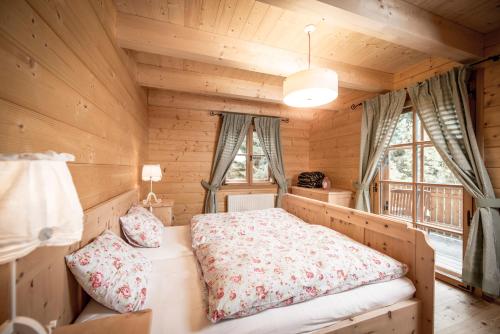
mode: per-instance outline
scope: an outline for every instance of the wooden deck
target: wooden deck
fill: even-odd
[[[500,305],[493,303],[489,303],[470,294],[439,281],[436,281],[435,300],[435,334],[477,334],[481,333],[488,334],[500,333]]]

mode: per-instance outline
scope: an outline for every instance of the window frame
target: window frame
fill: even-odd
[[[389,145],[383,157],[379,163],[377,175],[374,179],[374,188],[375,201],[373,201],[375,210],[378,214],[407,221],[417,228],[427,231],[428,229],[440,231],[444,233],[458,234],[462,237],[463,251],[464,255],[467,235],[467,224],[469,224],[467,213],[471,211],[471,197],[460,183],[456,184],[444,183],[435,183],[425,182],[424,177],[424,147],[435,147],[427,136],[426,140],[424,127],[421,123],[415,110],[412,108],[407,111],[412,113],[412,130],[413,132],[412,141],[407,143]],[[425,186],[448,188],[457,188],[462,190],[462,226],[461,231],[449,229],[443,226],[438,226],[432,223],[428,223],[423,220],[425,208],[423,204],[419,205],[417,193],[420,190],[423,195],[423,190]],[[384,161],[388,149],[412,149],[412,181],[403,181],[391,180],[389,175],[388,179],[384,179]],[[392,185],[407,185],[412,187],[412,213],[411,220],[404,217],[385,213],[385,205],[383,196],[384,188]],[[438,278],[447,277],[454,285],[460,282],[461,273],[452,272],[445,268],[436,265],[436,274]],[[376,186],[379,182],[380,187]],[[390,168],[388,164],[386,168]]]
[[[464,194],[465,190],[461,184],[437,183],[424,182],[424,147],[434,147],[433,143],[429,140],[424,140],[425,136],[425,131],[421,121],[418,120],[420,126],[417,126],[417,122],[418,117],[416,112],[412,108],[402,113],[412,113],[412,129],[413,133],[412,142],[389,145],[384,153],[384,159],[388,150],[399,149],[412,149],[412,181],[402,181],[387,179],[383,179],[383,158],[379,164],[377,181],[382,185],[398,184],[412,186],[412,200],[413,204],[412,209],[412,224],[416,227],[420,225],[426,226],[426,223],[418,221],[417,214],[417,209],[418,205],[417,200],[417,193],[419,187],[431,186],[440,187],[461,188]],[[380,214],[395,217],[397,216],[385,214],[383,208],[384,204],[381,198],[378,202],[378,210]],[[420,217],[423,217],[424,206],[420,205],[421,214]],[[419,136],[417,138],[417,131],[420,130]],[[441,229],[438,227],[432,226],[432,228]],[[380,192],[379,196],[382,196],[382,192]],[[418,161],[418,167],[416,161]],[[404,219],[402,217],[397,218]],[[421,149],[419,153],[419,148]]]
[[[254,156],[257,156],[267,158],[264,153],[262,154],[253,154],[253,134],[257,132],[253,123],[250,126],[246,135],[246,180],[228,180],[227,177],[224,180],[224,185],[248,186],[259,185],[272,185],[275,183],[269,165],[269,160],[268,163],[268,168],[269,180],[254,180],[253,173],[253,164]]]

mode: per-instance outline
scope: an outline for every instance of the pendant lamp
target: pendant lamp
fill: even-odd
[[[325,68],[315,68],[311,69],[311,33],[315,31],[315,25],[307,25],[304,30],[308,35],[309,46],[308,49],[308,69],[294,73],[285,79],[283,85],[283,102],[287,105],[300,108],[315,107],[330,103],[338,97],[338,76],[335,71]]]

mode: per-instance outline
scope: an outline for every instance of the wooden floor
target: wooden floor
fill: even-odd
[[[462,334],[489,333],[487,334],[500,333],[500,305],[489,303],[483,300],[444,283],[436,280],[435,317],[435,333],[438,334]]]

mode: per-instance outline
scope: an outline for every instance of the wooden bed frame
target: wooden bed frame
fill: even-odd
[[[390,306],[365,313],[313,332],[315,334],[372,333],[419,333],[428,334],[433,333],[434,317],[434,251],[423,232],[414,228],[410,223],[378,215],[372,214],[295,195],[287,194],[283,197],[282,204],[284,209],[311,224],[318,224],[328,227],[344,234],[355,240],[392,257],[408,265],[409,269],[407,277],[412,280],[416,288],[415,298],[411,300],[400,302]]]
[[[416,286],[415,298],[353,317],[313,332],[312,334],[381,333],[433,333],[434,271],[434,250],[428,243],[423,232],[415,229],[408,223],[331,204],[295,195],[288,194],[283,197],[283,208],[289,212],[312,224],[319,224],[334,229],[356,240],[407,264],[409,268],[408,276]],[[64,266],[63,254],[84,246],[106,229],[110,229],[120,234],[119,219],[138,198],[138,192],[135,188],[85,212],[85,227],[82,241],[70,249],[64,251],[57,260]],[[69,284],[75,289],[68,294],[73,297],[65,300],[61,308],[46,307],[36,318],[47,319],[70,310],[73,320],[89,299],[77,284]],[[57,290],[67,289],[67,284],[62,284],[59,279]],[[119,322],[121,327],[130,319],[122,316]],[[57,331],[64,334],[66,325]],[[74,280],[70,274],[62,279]],[[90,320],[86,325],[92,325]]]

